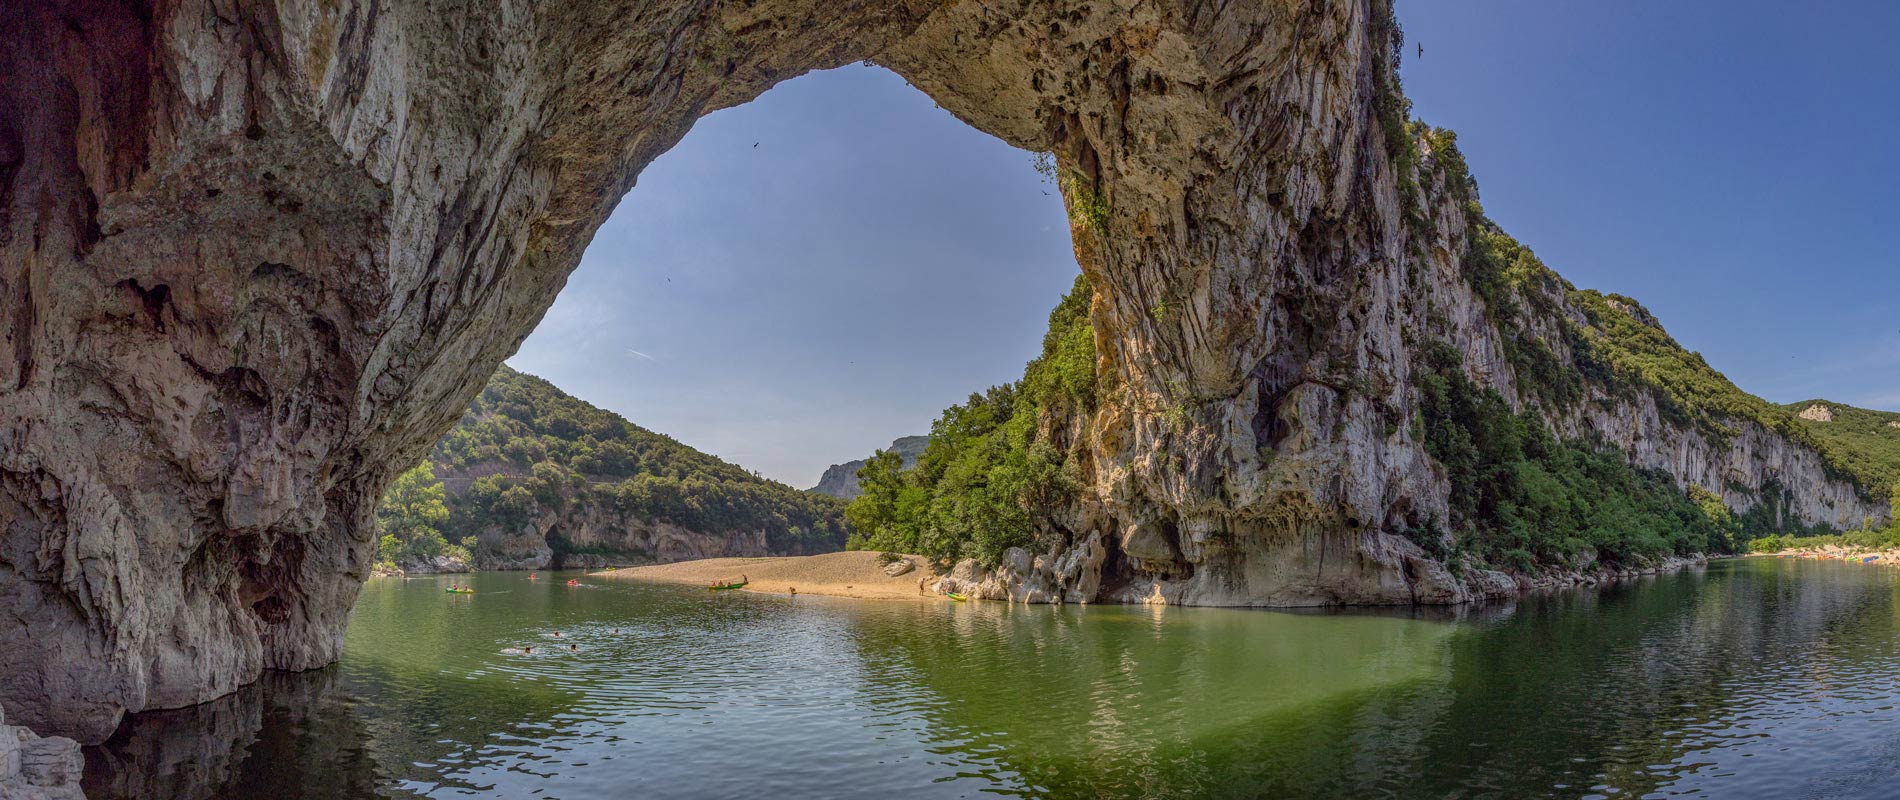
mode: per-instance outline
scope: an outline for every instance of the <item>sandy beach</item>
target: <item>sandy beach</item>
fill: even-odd
[[[1833,560],[1889,566],[1900,565],[1900,549],[1877,549],[1849,546],[1825,545],[1820,547],[1810,548],[1790,548],[1772,553],[1751,554],[1751,557],[1765,557],[1794,558],[1816,560]]]
[[[706,586],[714,582],[737,581],[742,574],[750,580],[744,591],[787,594],[795,588],[797,593],[869,599],[942,599],[936,595],[919,594],[919,579],[934,583],[937,576],[922,556],[907,556],[917,567],[898,577],[887,576],[876,552],[850,551],[810,556],[738,558],[716,558],[619,569],[598,573],[594,576]]]

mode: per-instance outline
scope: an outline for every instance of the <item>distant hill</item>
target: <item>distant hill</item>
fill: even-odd
[[[1785,405],[1784,408],[1797,414],[1801,424],[1817,438],[1826,443],[1835,458],[1846,462],[1857,476],[1863,476],[1887,487],[1900,483],[1900,413],[1865,409],[1822,399],[1813,399]]]
[[[543,379],[502,366],[459,421],[436,445],[429,457],[446,490],[449,519],[443,532],[451,543],[473,538],[472,561],[477,568],[587,567],[714,557],[820,553],[842,549],[846,534],[842,502],[772,481],[573,397]]]
[[[862,494],[856,473],[866,464],[867,459],[859,459],[841,464],[835,464],[827,468],[817,485],[807,491],[850,500]],[[897,439],[887,449],[901,456],[906,469],[914,466],[929,444],[929,436],[910,436]]]

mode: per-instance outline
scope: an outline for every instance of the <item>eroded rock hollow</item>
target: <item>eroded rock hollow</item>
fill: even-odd
[[[1411,272],[1453,260],[1458,230],[1408,231],[1380,109],[1394,101],[1395,32],[1384,0],[1201,2],[973,0],[670,2],[663,0],[123,0],[28,0],[0,6],[0,706],[34,729],[97,742],[130,710],[183,706],[228,693],[268,669],[304,670],[333,660],[372,553],[372,507],[392,475],[415,462],[542,316],[592,235],[642,170],[708,112],[746,102],[787,77],[868,59],[896,70],[966,122],[1024,148],[1055,153],[1081,265],[1093,284],[1099,371],[1115,399],[1082,425],[1094,454],[1088,544],[1122,574],[1146,569],[1148,591],[1186,602],[1292,603],[1454,601],[1471,593],[1389,530],[1445,506],[1444,479],[1407,429]],[[1460,344],[1482,355],[1497,331],[1462,316]],[[1485,378],[1509,389],[1508,366]]]

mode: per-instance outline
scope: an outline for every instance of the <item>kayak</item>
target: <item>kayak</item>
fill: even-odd
[[[954,592],[949,592],[946,596],[955,601],[967,601],[968,597],[963,594]]]
[[[750,582],[738,582],[722,585],[714,585],[707,587],[714,591],[739,589],[747,585]]]
[[[465,594],[475,594],[474,590],[456,589],[445,589],[444,591],[448,593]]]

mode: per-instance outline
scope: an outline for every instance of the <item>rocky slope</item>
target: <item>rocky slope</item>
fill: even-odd
[[[1046,548],[1099,560],[1105,595],[1206,603],[1451,602],[1481,593],[1401,532],[1448,511],[1449,481],[1413,430],[1416,336],[1429,332],[1462,352],[1472,376],[1525,404],[1509,347],[1577,309],[1553,309],[1530,328],[1496,325],[1497,308],[1459,273],[1469,229],[1439,152],[1410,148],[1396,75],[1399,35],[1385,0],[1176,4],[1132,0],[688,3],[647,0],[403,4],[356,0],[54,0],[0,6],[0,586],[0,707],[37,730],[97,742],[130,710],[189,705],[229,692],[269,669],[306,670],[332,661],[375,548],[373,507],[398,470],[422,457],[546,310],[594,232],[643,168],[709,112],[747,102],[791,75],[871,58],[897,71],[959,118],[1018,147],[1053,153],[1090,302],[1101,404],[1086,414],[1044,420],[1045,438],[1073,452],[1082,490],[1073,506],[1046,515]],[[1854,491],[1813,470],[1818,456],[1744,432],[1704,449],[1682,432],[1647,456],[1692,476],[1816,489],[1791,501],[1804,520],[1851,517]],[[1564,425],[1653,437],[1640,392],[1550,415]],[[1658,419],[1681,431],[1674,405],[1658,404]]]
[[[1806,431],[1841,457],[1847,468],[1860,482],[1877,487],[1889,487],[1900,492],[1900,413],[1861,408],[1823,399],[1815,399],[1784,405],[1784,409],[1797,412]]]
[[[428,456],[446,491],[449,521],[443,533],[449,541],[466,543],[476,569],[586,568],[653,563],[720,556],[799,555],[840,549],[846,532],[841,503],[765,479],[566,394],[544,380],[503,366]]]
[[[1036,437],[1069,450],[1067,465],[1086,464],[1091,481],[1069,502],[1042,509],[1033,546],[1009,548],[995,563],[962,562],[943,586],[979,596],[1041,602],[1112,601],[1236,605],[1297,605],[1459,602],[1541,586],[1653,571],[1686,561],[1670,553],[1604,563],[1589,545],[1553,560],[1507,565],[1456,554],[1473,531],[1438,526],[1473,514],[1447,502],[1463,490],[1424,437],[1422,384],[1436,352],[1446,352],[1458,372],[1558,439],[1625,459],[1634,468],[1666,476],[1690,496],[1717,497],[1730,513],[1765,512],[1772,526],[1848,527],[1889,515],[1878,471],[1855,467],[1866,451],[1829,443],[1802,427],[1822,423],[1743,392],[1669,337],[1655,317],[1630,298],[1577,290],[1484,220],[1452,136],[1413,123],[1395,161],[1411,170],[1376,188],[1398,195],[1366,207],[1393,213],[1385,232],[1393,259],[1342,279],[1323,297],[1349,312],[1334,326],[1308,330],[1290,351],[1270,356],[1235,397],[1167,406],[1158,426],[1124,398],[1075,413],[1043,413]],[[1478,265],[1506,247],[1510,263],[1488,275]],[[1296,286],[1305,308],[1324,286]],[[1182,448],[1206,454],[1207,461],[1179,457]],[[1207,414],[1225,422],[1210,430]]]
[[[807,491],[815,492],[849,500],[861,494],[857,473],[866,463],[865,458],[832,465],[826,469],[817,485]],[[887,450],[899,454],[904,468],[914,467],[929,441],[928,436],[909,436],[895,439]]]

